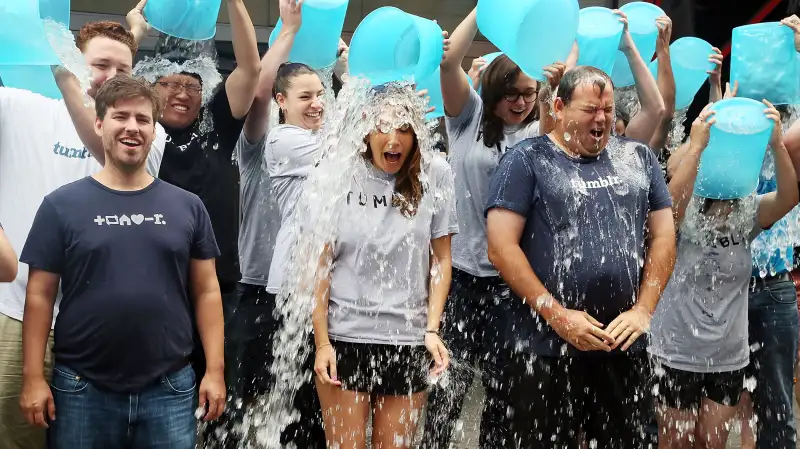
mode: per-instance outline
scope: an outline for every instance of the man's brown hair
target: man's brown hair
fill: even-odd
[[[136,53],[138,46],[132,33],[124,28],[120,23],[112,21],[96,21],[86,23],[80,30],[76,42],[79,49],[83,52],[90,40],[96,37],[105,37],[125,44],[131,50],[132,56]]]
[[[138,98],[142,98],[147,100],[152,104],[153,122],[156,123],[160,118],[163,106],[161,97],[157,92],[148,82],[143,79],[121,74],[106,81],[99,90],[95,98],[95,107],[97,118],[104,119],[107,111],[110,107],[114,107],[118,102]]]

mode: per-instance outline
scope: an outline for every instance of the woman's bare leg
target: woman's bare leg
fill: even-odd
[[[752,396],[747,392],[743,392],[740,399],[738,410],[737,419],[741,419],[741,449],[756,449],[756,431],[755,426],[756,424],[753,409]]]
[[[656,412],[659,432],[658,443],[658,449],[693,449],[695,438],[695,429],[697,421],[697,412],[694,410],[683,410],[658,406]]]
[[[423,392],[418,394],[397,396],[383,395],[376,397],[373,404],[373,420],[372,449],[407,449],[412,447],[416,429],[426,402],[427,393]]]
[[[738,410],[737,406],[728,406],[717,403],[707,398],[703,398],[701,404],[695,435],[696,443],[694,448],[701,449],[724,449],[726,445],[731,426]]]
[[[322,414],[327,445],[328,448],[347,449],[366,449],[366,430],[370,409],[370,398],[369,394],[345,390],[337,386],[327,385],[317,380],[316,385],[322,409]]]

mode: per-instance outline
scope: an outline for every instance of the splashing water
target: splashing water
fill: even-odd
[[[173,62],[167,59],[160,57],[152,58],[147,56],[134,67],[134,75],[141,77],[152,84],[163,77],[181,73],[191,73],[196,74],[202,79],[202,89],[201,104],[206,105],[212,99],[217,87],[222,81],[222,77],[218,70],[215,61],[208,56],[203,55],[195,59],[187,60],[181,63]]]
[[[64,25],[49,18],[43,19],[43,26],[46,38],[61,64],[64,68],[76,76],[81,87],[81,91],[85,93],[90,89],[92,81],[92,72],[86,61],[84,56],[76,46],[75,38],[71,31]],[[87,95],[84,102],[88,105],[91,100]]]
[[[313,350],[306,344],[311,328],[311,317],[315,302],[314,294],[315,278],[329,276],[329,268],[320,268],[320,258],[326,245],[336,240],[335,232],[354,181],[367,176],[372,169],[361,156],[367,149],[365,137],[375,130],[380,118],[384,119],[387,106],[399,112],[392,126],[410,123],[415,133],[422,158],[420,178],[422,186],[427,186],[429,167],[433,157],[435,140],[425,119],[424,100],[418,97],[411,86],[388,86],[379,93],[370,90],[366,81],[351,78],[344,86],[336,102],[326,112],[326,120],[320,135],[322,159],[305,182],[302,196],[297,205],[291,222],[287,224],[296,230],[284,284],[276,299],[276,306],[283,323],[273,342],[274,362],[270,370],[275,380],[274,389],[262,397],[247,411],[240,431],[248,441],[247,447],[274,449],[282,448],[280,437],[282,430],[297,420],[299,415],[293,405],[294,396],[300,387],[310,380],[311,373],[303,371],[303,364]],[[396,282],[388,271],[385,283]],[[385,233],[385,229],[375,229],[376,234]],[[438,268],[431,266],[434,276]]]

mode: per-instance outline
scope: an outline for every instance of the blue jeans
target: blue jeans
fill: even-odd
[[[758,419],[757,428],[757,449],[794,449],[796,436],[792,399],[794,372],[798,348],[798,315],[796,290],[791,279],[757,280],[749,296],[749,340],[751,348],[750,366],[748,368],[748,377],[755,377],[756,386],[752,394],[755,413]]]
[[[194,412],[197,405],[195,390],[195,375],[193,369],[189,366],[162,377],[157,383],[136,393],[117,393],[98,390],[88,381],[66,366],[55,364],[51,384],[56,410],[56,419],[50,423],[47,438],[47,449],[193,449],[196,441],[196,423]]]

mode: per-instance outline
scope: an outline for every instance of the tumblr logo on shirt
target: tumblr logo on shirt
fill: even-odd
[[[153,217],[146,217],[141,214],[133,214],[129,216],[125,215],[120,216],[116,215],[110,215],[102,216],[98,215],[93,221],[99,226],[107,225],[108,226],[131,226],[135,224],[138,226],[147,223],[157,225],[166,225],[166,221],[163,220],[164,216],[161,214],[154,214]]]

